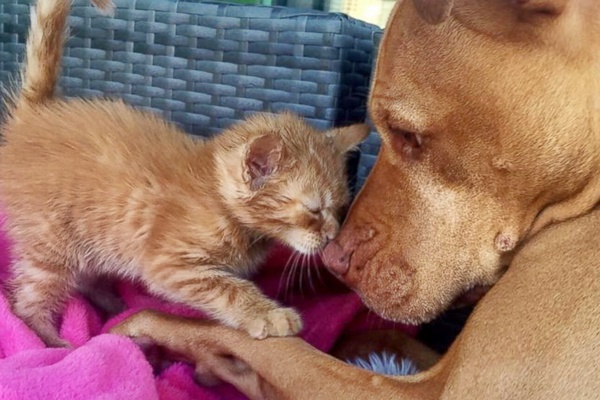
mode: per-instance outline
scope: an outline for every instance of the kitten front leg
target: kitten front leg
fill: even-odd
[[[181,302],[200,310],[207,312],[216,319],[227,325],[245,330],[253,338],[261,339],[271,336],[289,336],[298,333],[302,327],[301,317],[291,308],[280,307],[277,303],[265,297],[252,282],[238,277],[217,266],[209,266],[193,267],[160,265],[146,270],[145,281],[150,290],[173,301]]]
[[[13,266],[15,276],[9,284],[11,291],[13,312],[25,322],[31,329],[35,331],[45,344],[50,347],[68,347],[69,343],[60,338],[55,322],[55,315],[62,310],[68,297],[71,293],[71,286],[69,278],[63,270],[53,268],[42,263],[26,260],[19,260]]]

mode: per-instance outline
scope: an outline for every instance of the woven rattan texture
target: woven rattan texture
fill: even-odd
[[[368,117],[366,122],[370,124],[372,130],[370,134],[360,147],[360,152],[356,176],[355,188],[358,190],[363,186],[374,165],[381,146],[381,140],[372,123]],[[374,36],[374,42],[375,50],[373,54],[375,58],[382,38],[382,32],[377,32]]]
[[[374,41],[381,34],[378,28],[340,14],[275,7],[248,6],[206,2],[176,2],[164,0],[115,0],[117,8],[113,19],[102,16],[85,0],[76,0],[70,18],[71,35],[65,51],[61,88],[66,96],[107,96],[123,98],[130,104],[161,113],[164,117],[179,124],[191,134],[208,136],[254,112],[291,110],[305,117],[320,129],[365,120],[366,100],[373,61]],[[29,23],[29,0],[0,0],[0,80],[4,84],[14,78],[23,54],[25,38]]]

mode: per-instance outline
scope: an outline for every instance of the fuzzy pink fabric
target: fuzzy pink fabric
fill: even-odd
[[[61,336],[73,344],[75,349],[47,349],[37,336],[11,312],[4,293],[0,292],[0,400],[71,399],[151,400],[156,399],[174,400],[201,399],[244,399],[242,395],[229,385],[206,388],[197,385],[193,379],[193,367],[182,363],[174,363],[156,375],[140,349],[129,339],[105,333],[109,328],[132,313],[142,309],[151,308],[186,316],[200,316],[200,314],[182,305],[171,304],[151,296],[135,284],[122,282],[117,290],[129,309],[116,317],[106,320],[82,296],[75,296],[68,304],[62,316]],[[296,277],[285,291],[280,284],[283,274],[283,268],[290,254],[285,248],[275,248],[261,273],[256,280],[267,295],[277,298],[301,311],[305,326],[302,337],[321,351],[329,351],[343,332],[392,326],[367,312],[358,297],[340,285],[324,270],[320,269],[321,281],[312,270],[312,288],[305,270],[303,280]],[[0,232],[0,280],[6,280],[9,262],[9,243]],[[398,326],[399,328],[414,334],[415,327]]]

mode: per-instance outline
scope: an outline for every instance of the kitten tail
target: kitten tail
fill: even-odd
[[[26,45],[26,57],[22,69],[22,87],[19,101],[30,105],[42,103],[53,97],[56,84],[59,76],[63,47],[66,37],[66,23],[70,10],[71,0],[38,0],[36,6],[31,7],[31,25]]]
[[[112,0],[92,0],[92,2],[99,10],[103,15],[109,16],[113,16],[115,6]]]
[[[38,0],[35,6],[31,7],[31,25],[26,45],[26,58],[21,71],[22,79],[22,86],[18,102],[31,105],[42,103],[53,98],[60,72],[63,49],[67,36],[67,21],[71,6],[71,0]],[[105,15],[110,15],[114,6],[111,0],[93,0],[92,2]]]

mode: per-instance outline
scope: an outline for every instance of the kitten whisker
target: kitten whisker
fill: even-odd
[[[286,281],[286,296],[290,294],[290,298],[293,291],[293,287],[295,272],[299,254],[295,251],[292,255],[292,261]]]
[[[298,262],[300,255],[299,253],[295,252],[294,252],[292,264],[290,270],[290,272],[288,276],[287,285],[288,293],[290,297],[288,300],[290,300],[293,296],[296,277],[296,273]]]
[[[294,278],[297,282],[299,284],[300,294],[303,295],[302,288],[302,268],[301,270],[302,264],[303,253],[298,253],[296,265],[295,264]]]
[[[288,258],[284,266],[282,274],[280,277],[277,294],[277,298],[281,299],[285,301],[286,300],[287,290],[288,289],[287,284],[287,278],[286,274],[289,273],[289,268],[291,264],[291,260],[293,259],[294,253],[292,253]],[[285,279],[287,285],[283,285]],[[282,297],[282,285],[284,290]]]
[[[294,280],[297,280],[298,284],[299,293],[302,297],[304,295],[303,291],[302,272],[303,272],[301,268],[303,255],[302,253],[298,253],[298,254],[294,270]]]
[[[305,294],[303,290],[304,290],[304,284],[306,280],[306,279],[304,276],[306,268],[305,269],[306,259],[306,255],[304,252],[301,259],[300,270],[301,294],[303,295]]]
[[[300,252],[298,259],[298,263],[297,267],[298,271],[298,291],[301,297],[302,296],[304,295],[303,290],[303,286],[302,277],[303,279],[302,272],[303,272],[301,268],[303,254],[301,253]]]
[[[306,270],[306,274],[305,283],[308,282],[308,286],[309,294],[312,293],[312,294],[316,293],[316,290],[314,286],[312,281],[311,264],[311,258],[313,253],[311,252],[303,255],[303,269]]]
[[[317,277],[319,284],[323,285],[324,283],[323,276],[321,272],[321,267],[320,265],[316,265]]]
[[[317,276],[318,283],[322,286],[324,283],[323,278],[321,272],[321,268],[320,263],[315,261],[315,263],[314,263]],[[319,260],[321,260],[322,259],[323,249],[320,249],[314,254],[319,256]]]
[[[310,290],[312,290],[312,292],[316,294],[317,293],[317,289],[315,289],[315,286],[313,282],[312,274],[312,270],[315,253],[314,251],[311,251],[307,258],[308,264],[306,267],[308,270],[308,282],[310,286]]]
[[[304,296],[303,273],[303,267],[305,254],[301,253],[299,257],[299,265],[298,263],[299,269],[299,292],[300,296]]]
[[[258,243],[261,240],[265,238],[265,235],[263,234],[259,235],[249,244],[249,247],[251,247]]]

